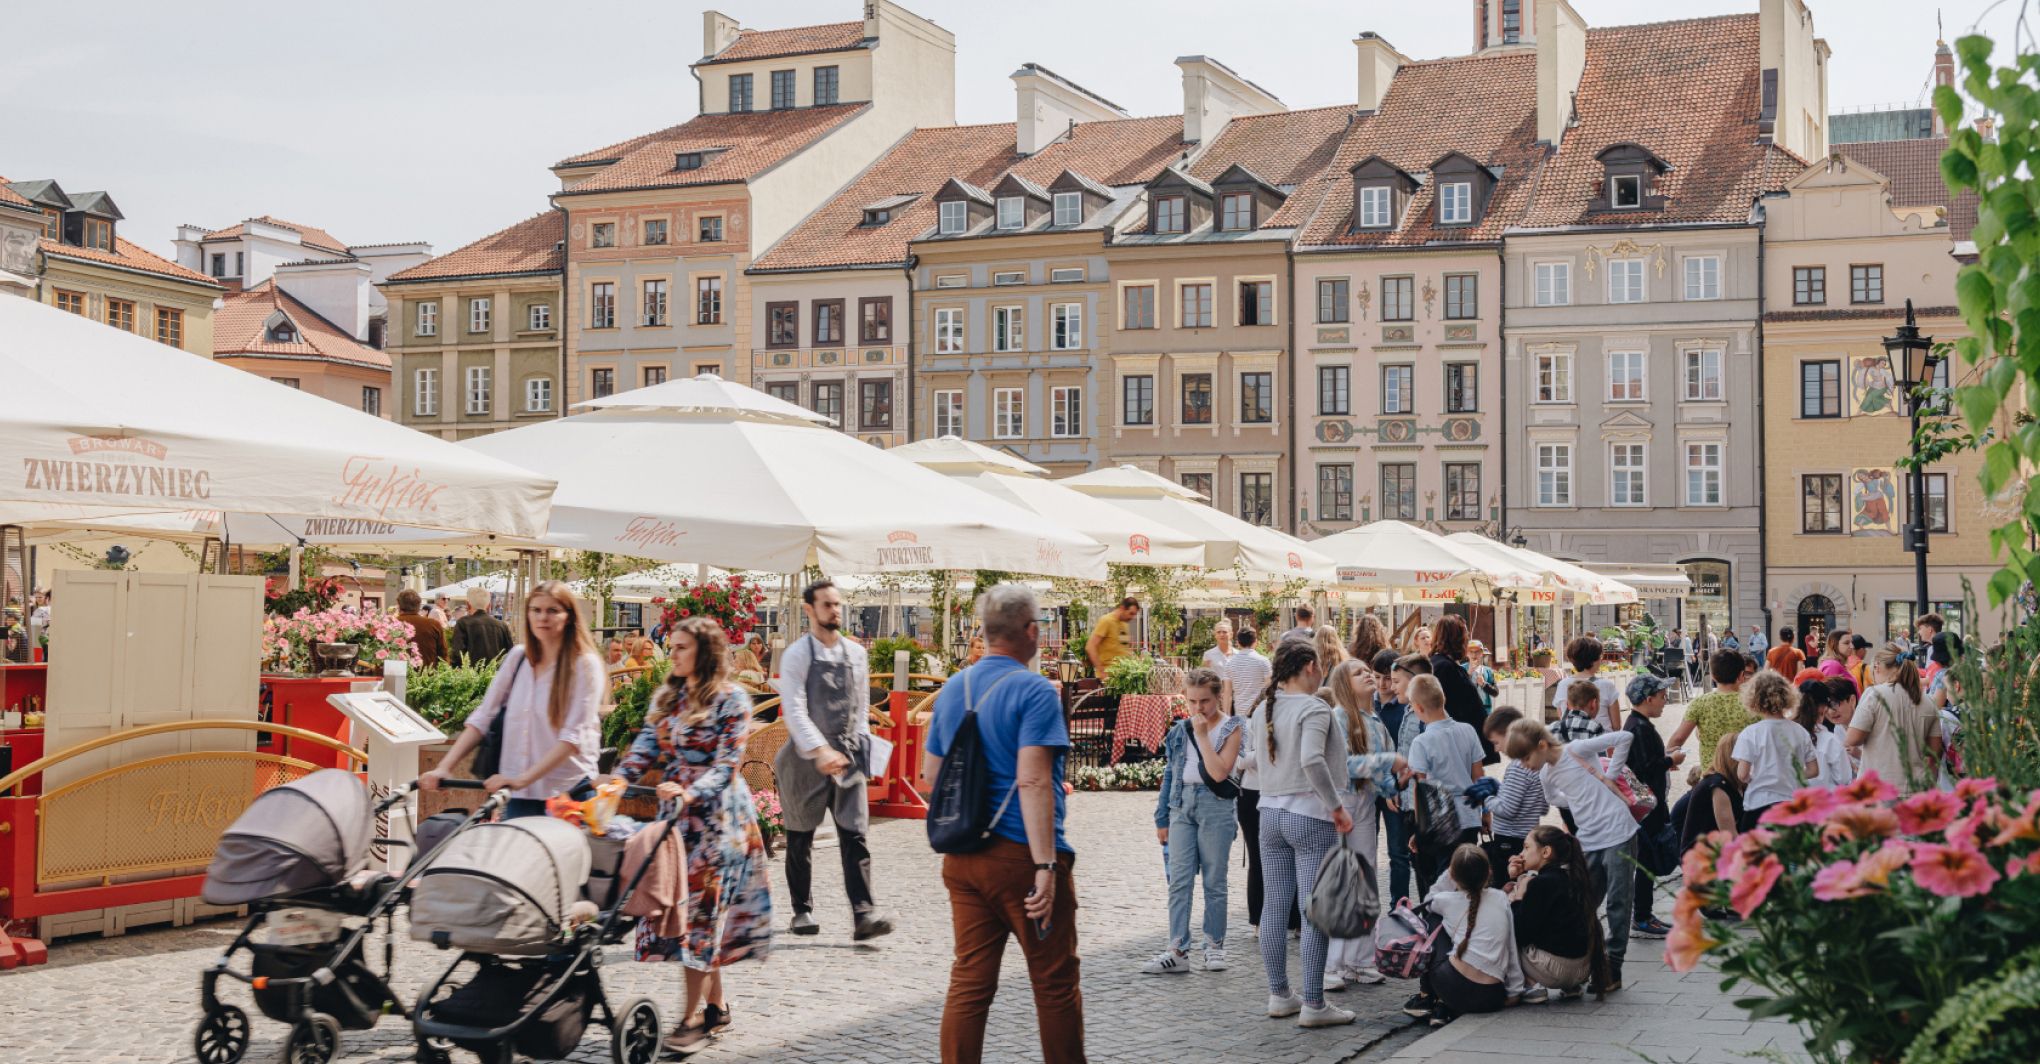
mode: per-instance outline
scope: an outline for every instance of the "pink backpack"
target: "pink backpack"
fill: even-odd
[[[1375,965],[1385,976],[1409,979],[1418,978],[1430,969],[1443,931],[1443,921],[1426,909],[1414,908],[1406,897],[1381,918],[1375,929]]]

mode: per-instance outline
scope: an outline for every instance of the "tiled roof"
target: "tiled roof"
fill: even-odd
[[[861,20],[848,22],[775,30],[743,30],[732,43],[716,54],[702,61],[704,65],[845,50],[860,45],[864,39],[864,24]]]
[[[909,135],[847,187],[754,262],[755,270],[805,269],[898,263],[907,258],[908,244],[934,227],[937,209],[930,196],[952,178],[983,188],[993,187],[1009,172],[1043,186],[1069,168],[1110,187],[1143,183],[1180,156],[1184,147],[1180,115],[1079,123],[1070,134],[1031,156],[1021,157],[1015,149],[1016,131],[1014,123],[922,129]],[[882,226],[861,226],[863,207],[886,196],[916,193],[919,197]]]
[[[1241,165],[1274,186],[1298,186],[1317,174],[1330,159],[1354,109],[1349,106],[1330,107],[1238,117],[1230,120],[1210,147],[1190,170],[1191,175],[1209,183],[1234,164]]]
[[[115,236],[115,250],[109,251],[70,245],[46,238],[39,242],[44,254],[150,273],[175,280],[200,284],[213,288],[222,287],[217,281],[147,251],[123,238]]]
[[[746,182],[824,136],[871,105],[861,102],[809,108],[701,115],[674,127],[562,161],[561,167],[615,160],[586,180],[557,195]],[[676,170],[676,154],[688,152],[710,153],[698,169]]]
[[[249,220],[298,232],[304,246],[312,247],[342,255],[349,254],[348,245],[321,228],[281,220],[265,214]],[[209,233],[201,242],[237,239],[246,235],[246,224],[242,223]]]
[[[1902,305],[1865,308],[1830,308],[1770,311],[1764,314],[1764,321],[1782,323],[1795,322],[1861,320],[1886,320],[1896,324],[1903,323],[1905,312]],[[1915,308],[1915,316],[1923,318],[1952,318],[1960,316],[1959,306],[1929,306]]]
[[[387,354],[353,340],[347,333],[277,287],[272,279],[252,288],[224,296],[222,308],[213,315],[213,353],[216,358],[240,355],[262,355],[320,359],[384,369],[392,365]],[[289,319],[300,337],[296,342],[280,343],[267,340],[267,326],[271,317],[279,310]]]
[[[1298,246],[1403,247],[1490,242],[1521,217],[1542,150],[1535,145],[1535,53],[1519,51],[1418,62],[1406,65],[1396,75],[1377,110],[1353,120],[1329,162],[1266,223],[1271,227],[1298,226]],[[1432,164],[1453,150],[1502,172],[1477,225],[1439,227],[1434,208],[1435,184],[1427,181],[1415,191],[1393,228],[1352,232],[1353,166],[1375,156],[1412,175],[1425,175]]]
[[[1836,150],[1889,179],[1894,207],[1942,206],[1948,208],[1948,220],[1954,241],[1966,241],[1976,222],[1978,197],[1972,189],[1951,195],[1940,173],[1939,161],[1950,142],[1944,137],[1937,138],[1847,143],[1835,146]]]
[[[9,182],[4,176],[0,176],[0,205],[31,211],[39,211],[35,204],[23,196],[8,187]]]
[[[563,264],[564,218],[559,211],[546,211],[452,251],[390,275],[386,282],[424,281],[458,277],[535,273],[562,270]]]
[[[1737,15],[1588,30],[1583,75],[1577,93],[1578,124],[1565,133],[1560,147],[1538,176],[1534,200],[1521,224],[1533,227],[1585,225],[1651,225],[1746,222],[1759,193],[1778,189],[1807,165],[1788,151],[1757,140],[1761,78],[1759,16]],[[1662,210],[1589,211],[1605,170],[1595,156],[1611,145],[1626,142],[1642,145],[1672,168],[1653,182],[1653,193],[1666,198]]]

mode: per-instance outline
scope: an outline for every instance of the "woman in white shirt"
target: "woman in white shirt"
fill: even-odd
[[[598,712],[607,686],[603,659],[584,623],[578,600],[565,582],[547,581],[532,589],[525,603],[525,639],[504,657],[481,703],[470,714],[441,766],[456,765],[483,741],[499,714],[503,714],[499,765],[484,782],[489,792],[507,789],[513,794],[503,813],[506,818],[545,815],[545,799],[596,773],[599,748]],[[445,766],[420,774],[419,788],[433,791],[449,774]]]
[[[1441,1027],[1459,1014],[1497,1012],[1523,993],[1525,984],[1516,943],[1509,899],[1502,891],[1490,887],[1491,864],[1478,845],[1460,845],[1448,863],[1448,875],[1435,885],[1425,904],[1443,920],[1445,933],[1455,945],[1443,963],[1435,964],[1421,979],[1422,993],[1405,1006],[1404,1012],[1414,1014],[1423,1006],[1430,1026]]]
[[[1846,746],[1857,755],[1860,774],[1875,772],[1904,795],[1935,787],[1936,767],[1944,746],[1940,718],[1923,700],[1919,670],[1912,650],[1899,642],[1889,642],[1875,651],[1869,661],[1874,686],[1864,692],[1848,724]]]

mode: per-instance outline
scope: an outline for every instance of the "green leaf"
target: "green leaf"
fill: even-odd
[[[1974,161],[1954,149],[1950,149],[1942,155],[1940,162],[1941,173],[1950,188],[1955,190],[1979,188],[1978,169]]]
[[[1989,599],[1994,608],[2001,606],[2018,594],[2023,582],[2019,573],[2009,569],[2000,569],[1992,574],[1988,584]]]
[[[1994,416],[1999,404],[1998,393],[1986,386],[1964,386],[1956,390],[1956,399],[1962,410],[1966,422],[1973,431],[1982,431]]]
[[[1959,306],[1964,317],[1974,331],[1983,332],[1983,325],[1995,311],[1995,289],[1989,276],[1976,267],[1966,267],[1956,277],[1956,289]]]
[[[1936,86],[1933,95],[1933,107],[1947,128],[1957,128],[1961,126],[1964,103],[1959,93],[1951,86]]]
[[[1999,145],[1986,141],[1980,144],[1975,153],[1976,164],[1981,175],[1987,178],[2002,178],[2009,172],[2003,150]]]
[[[1979,71],[1988,69],[1988,61],[1993,48],[1993,42],[1987,36],[1972,34],[1958,38],[1954,43],[1955,53],[1965,68],[1973,73]]]
[[[1983,489],[1987,495],[1994,495],[2017,476],[2019,456],[2011,444],[2001,441],[1990,446],[1986,451],[1986,461],[1982,476]]]

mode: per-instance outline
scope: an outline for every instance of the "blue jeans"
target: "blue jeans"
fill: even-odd
[[[1220,799],[1201,783],[1180,784],[1170,808],[1168,867],[1170,944],[1176,951],[1187,952],[1193,945],[1190,928],[1194,881],[1201,871],[1204,888],[1203,934],[1207,945],[1223,946],[1226,937],[1228,898],[1228,861],[1238,827],[1234,800]]]
[[[1593,890],[1604,897],[1607,925],[1606,951],[1612,975],[1619,979],[1632,926],[1634,893],[1633,884],[1637,838],[1633,835],[1622,843],[1605,849],[1586,851],[1585,856],[1590,870]]]
[[[1393,908],[1396,901],[1409,896],[1411,872],[1411,855],[1408,849],[1409,830],[1404,813],[1388,809],[1385,802],[1380,802],[1380,815],[1386,837],[1389,859],[1390,896],[1383,908]]]

